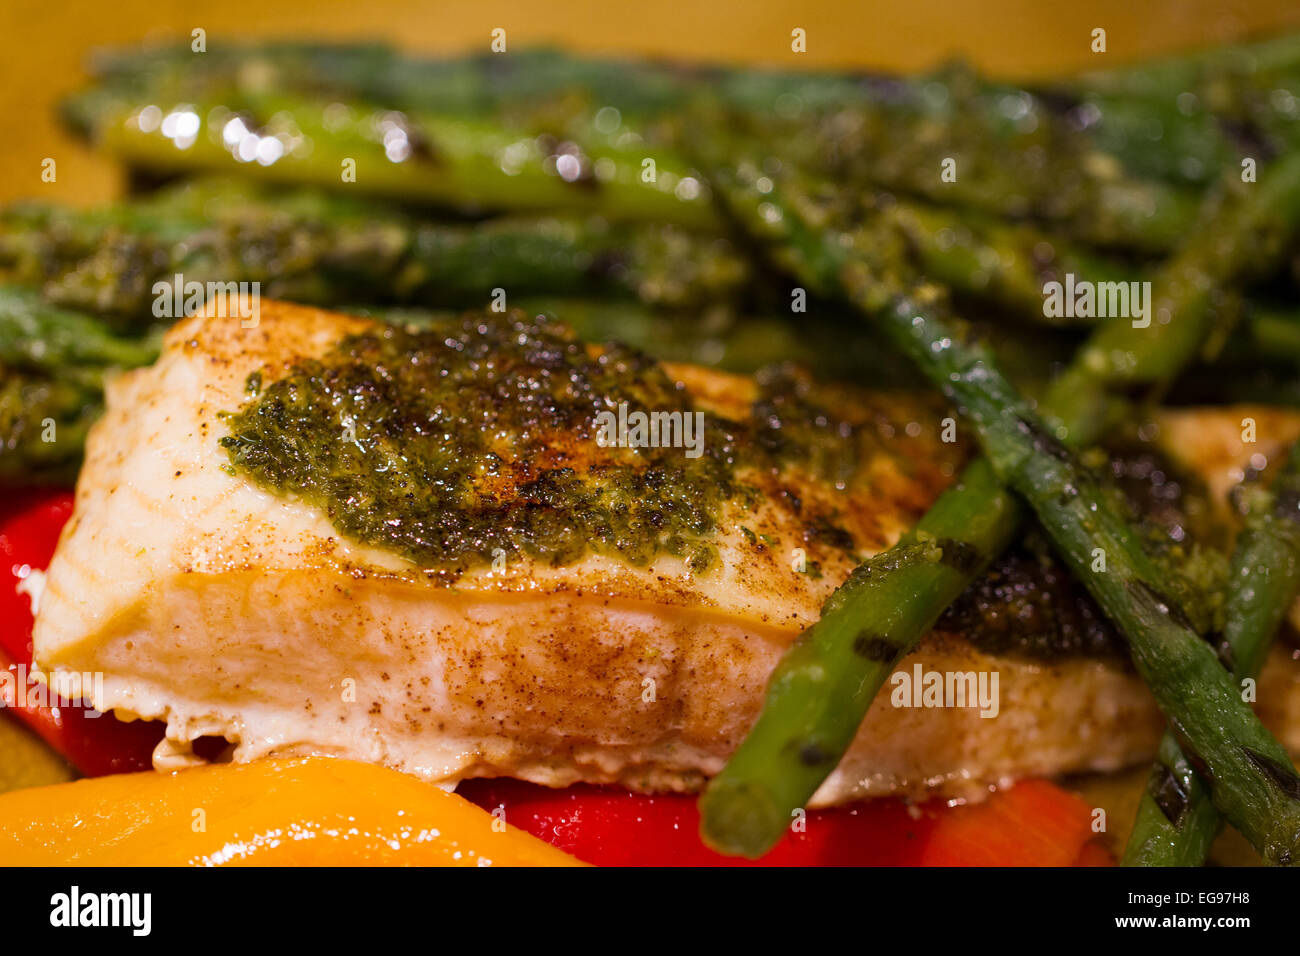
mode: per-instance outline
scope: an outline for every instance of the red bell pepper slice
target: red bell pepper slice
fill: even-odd
[[[609,788],[577,786],[556,790],[508,779],[463,781],[457,791],[490,812],[502,808],[507,822],[547,841],[589,863],[618,866],[853,866],[1035,866],[1106,865],[1114,863],[1109,853],[1093,841],[1091,810],[1080,798],[1045,780],[1023,781],[977,805],[949,807],[940,800],[912,806],[893,798],[872,799],[841,808],[808,811],[801,827],[789,833],[758,862],[723,856],[706,847],[700,839],[696,798],[686,795],[640,795]]]
[[[40,489],[12,492],[0,510],[0,669],[8,674],[0,683],[0,706],[31,728],[84,775],[93,776],[150,769],[152,749],[163,736],[163,725],[150,722],[124,722],[77,702],[60,699],[30,678],[33,620],[29,595],[18,590],[34,570],[43,571],[49,564],[62,528],[72,513],[73,497],[69,491]]]
[[[29,597],[17,589],[33,570],[45,570],[50,562],[62,528],[73,510],[73,494],[63,490],[25,489],[6,493],[5,502],[0,507],[0,623],[0,648],[14,661],[30,663],[31,656],[32,613]]]
[[[509,822],[592,864],[629,866],[982,865],[1112,865],[1113,857],[1093,840],[1090,809],[1079,798],[1046,781],[1023,781],[977,805],[951,808],[938,801],[910,806],[897,799],[876,799],[841,808],[809,811],[804,820],[759,862],[719,855],[701,843],[695,797],[676,794],[648,796],[607,788],[582,785],[556,790],[509,779],[465,781],[457,790],[490,812],[502,806]],[[162,724],[146,722],[127,723],[78,705],[33,703],[32,682],[18,682],[19,665],[31,665],[32,617],[29,598],[17,588],[33,571],[47,568],[61,530],[72,511],[73,496],[67,491],[30,491],[14,494],[0,509],[0,666],[15,676],[0,687],[4,705],[88,776],[149,769],[154,745],[162,738]]]

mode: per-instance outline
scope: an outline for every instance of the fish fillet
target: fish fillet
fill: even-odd
[[[474,776],[508,775],[558,787],[579,781],[615,783],[637,790],[695,790],[720,769],[757,715],[766,681],[781,654],[860,557],[888,548],[952,479],[964,452],[939,440],[939,411],[898,396],[844,402],[844,415],[877,432],[880,448],[842,488],[792,467],[748,476],[764,492],[760,504],[727,503],[717,523],[717,566],[697,575],[678,558],[661,555],[642,567],[599,553],[560,568],[522,557],[499,567],[473,567],[449,581],[392,552],[343,538],[320,508],[265,490],[232,469],[219,440],[229,429],[220,413],[241,407],[249,374],[261,370],[271,379],[297,358],[320,355],[343,336],[372,329],[369,321],[281,303],[263,303],[257,328],[242,328],[239,320],[196,315],[171,329],[159,361],[111,383],[106,413],[90,434],[72,516],[49,569],[33,638],[37,662],[49,671],[103,672],[94,703],[128,718],[165,720],[168,730],[154,760],[162,769],[199,761],[189,746],[200,736],[225,737],[236,761],[324,753],[387,765],[443,784]],[[899,707],[882,691],[845,759],[817,794],[815,806],[885,793],[970,795],[1013,778],[1117,768],[1150,758],[1161,731],[1161,717],[1135,674],[1114,660],[1066,659],[1053,663],[982,653],[957,634],[934,633],[897,669],[998,675],[996,717],[972,707]],[[756,391],[752,380],[685,365],[667,369],[700,406],[723,416],[743,417]],[[1261,705],[1296,747],[1295,664],[1279,650],[1261,687]],[[852,549],[834,547],[806,534],[810,514],[833,514],[852,537]],[[1294,420],[1276,418],[1257,449],[1275,448],[1298,431]],[[1226,439],[1214,448],[1214,468],[1237,468]],[[1191,423],[1173,416],[1168,426],[1189,428],[1190,446],[1206,440]],[[800,559],[821,574],[798,573]]]

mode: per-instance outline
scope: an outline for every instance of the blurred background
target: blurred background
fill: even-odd
[[[188,43],[192,29],[205,28],[209,46],[250,36],[384,40],[409,51],[486,51],[493,28],[505,28],[510,48],[550,45],[598,53],[630,53],[683,59],[825,68],[850,66],[898,71],[918,70],[959,55],[998,77],[1042,77],[1300,27],[1300,5],[1293,0],[1095,0],[1087,4],[1046,4],[1033,0],[829,0],[813,3],[790,0],[718,0],[696,5],[578,0],[486,0],[443,2],[408,0],[230,0],[211,4],[189,0],[113,0],[107,3],[60,3],[47,0],[6,0],[0,7],[0,110],[6,139],[0,155],[0,201],[31,196],[84,204],[111,198],[121,190],[120,171],[61,130],[54,113],[57,100],[83,82],[86,55],[97,46],[149,42]],[[40,161],[48,155],[58,159],[58,183],[41,183]],[[807,31],[807,53],[792,54],[789,39],[795,26]],[[1090,52],[1091,29],[1107,29],[1107,53]]]

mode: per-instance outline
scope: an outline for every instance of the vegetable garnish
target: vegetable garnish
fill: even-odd
[[[72,512],[73,494],[63,491],[33,490],[12,495],[0,508],[0,693],[4,711],[23,722],[83,774],[95,776],[151,769],[151,752],[163,735],[162,724],[139,722],[128,723],[98,712],[85,700],[65,700],[33,676],[31,654],[32,604],[39,599],[42,578],[63,527]]]
[[[381,865],[446,866],[577,866],[574,858],[484,812],[459,796],[395,771],[368,764],[325,757],[207,766],[175,774],[147,773],[125,774],[0,794],[0,866],[75,864],[86,866],[304,866]]]
[[[487,810],[591,864],[619,866],[1035,866],[1114,865],[1109,852],[1095,841],[1092,810],[1078,797],[1045,780],[1024,780],[976,805],[949,807],[937,799],[914,805],[892,798],[880,798],[822,810],[811,810],[793,820],[779,843],[758,862],[724,855],[708,848],[699,838],[699,815],[695,798],[681,794],[648,795],[582,785],[556,790],[512,780],[472,780],[461,784],[457,791]]]

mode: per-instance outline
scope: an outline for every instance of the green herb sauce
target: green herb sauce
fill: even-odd
[[[562,324],[514,312],[469,315],[454,329],[422,330],[392,325],[344,339],[321,358],[299,360],[273,382],[264,371],[248,376],[248,403],[226,417],[232,434],[221,439],[234,469],[264,487],[323,508],[336,529],[349,538],[396,552],[425,568],[453,575],[500,558],[523,555],[556,565],[572,563],[592,551],[643,566],[662,553],[682,557],[696,574],[706,572],[717,559],[712,541],[723,504],[732,498],[752,507],[759,493],[737,477],[742,466],[777,468],[792,457],[820,462],[840,480],[855,468],[860,435],[809,404],[792,378],[773,376],[745,423],[703,412],[702,452],[693,459],[680,447],[602,447],[596,417],[603,412],[696,412],[692,399],[650,356],[620,345],[589,348]]]

